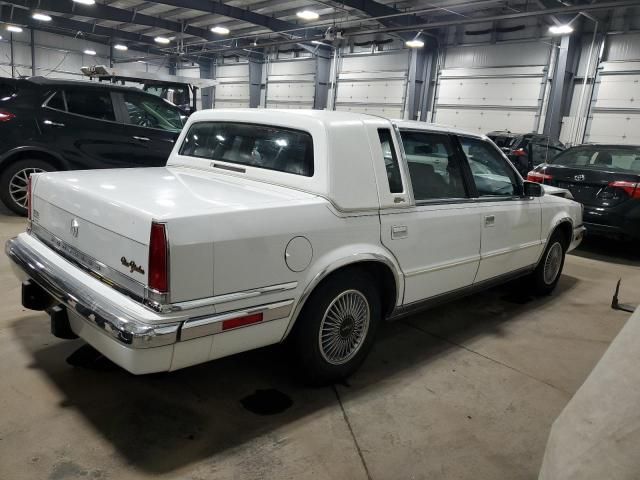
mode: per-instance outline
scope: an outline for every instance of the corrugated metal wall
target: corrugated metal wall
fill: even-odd
[[[272,61],[267,64],[266,97],[266,108],[313,108],[315,92],[316,62],[315,58],[294,60]]]
[[[398,51],[382,52],[372,54],[356,54],[344,55],[341,59],[338,74],[336,100],[336,110],[343,110],[367,113],[386,116],[392,118],[402,118],[403,114],[407,83],[409,62],[409,53],[407,49]]]
[[[540,118],[551,48],[549,44],[540,42],[512,43],[451,47],[446,50],[444,66],[439,72],[436,92],[435,115],[435,122],[484,133],[494,130],[509,130],[517,132],[537,131],[541,125]]]

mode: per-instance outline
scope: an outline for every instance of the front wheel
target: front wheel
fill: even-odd
[[[566,248],[560,233],[556,231],[552,235],[548,244],[539,263],[530,277],[530,281],[535,294],[548,295],[555,289],[561,275],[564,264],[566,252]]]
[[[37,159],[23,159],[9,165],[4,169],[0,175],[0,198],[6,207],[18,214],[23,216],[27,216],[27,186],[29,176],[33,173],[39,173],[56,170],[51,164],[43,160]]]
[[[292,333],[292,345],[299,374],[304,383],[316,385],[324,385],[336,382],[347,377],[357,370],[371,349],[381,316],[381,309],[378,288],[368,273],[357,268],[335,274],[327,279],[314,291],[304,307]]]

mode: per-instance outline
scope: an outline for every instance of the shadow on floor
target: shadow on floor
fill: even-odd
[[[617,240],[605,237],[591,236],[587,235],[579,247],[569,254],[598,261],[605,261],[614,264],[636,266],[640,266],[640,245],[636,242]]]
[[[84,345],[81,341],[58,341],[49,336],[46,316],[34,315],[14,323],[15,335],[33,357],[31,368],[41,370],[65,397],[59,408],[71,408],[78,412],[134,466],[150,473],[166,473],[189,464],[209,458],[223,451],[242,447],[254,438],[336,404],[336,390],[329,388],[314,389],[301,387],[293,382],[285,349],[279,346],[264,348],[171,373],[142,376],[134,376],[117,367],[109,368],[99,361],[99,368],[80,368],[69,365],[65,360]],[[520,283],[515,283],[469,297],[465,301],[439,307],[398,322],[382,324],[374,350],[364,366],[344,388],[349,388],[350,398],[375,390],[383,381],[388,389],[389,382],[400,381],[396,375],[424,365],[455,347],[447,338],[454,337],[458,343],[480,335],[504,335],[503,324],[515,319],[524,312],[551,302],[565,294],[576,285],[577,279],[564,275],[554,296],[534,298],[521,294]],[[276,390],[292,400],[291,406],[278,414],[267,416],[252,413],[242,406],[256,390]]]

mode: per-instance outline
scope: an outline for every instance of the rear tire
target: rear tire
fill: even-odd
[[[540,295],[550,295],[555,288],[558,282],[562,272],[564,264],[566,252],[566,247],[560,232],[556,231],[552,235],[547,245],[540,261],[536,268],[529,278],[533,293]]]
[[[8,165],[0,174],[0,199],[5,206],[16,214],[23,216],[27,216],[26,199],[27,178],[32,173],[55,171],[56,169],[53,165],[46,161],[38,159],[22,159]]]
[[[382,314],[381,309],[379,291],[373,278],[365,271],[355,268],[336,273],[319,285],[307,301],[297,321],[290,339],[299,378],[303,383],[317,386],[331,384],[346,378],[358,369],[371,349]]]

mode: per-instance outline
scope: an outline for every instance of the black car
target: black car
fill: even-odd
[[[584,204],[584,222],[588,233],[602,234],[636,240],[640,240],[640,146],[610,145],[583,145],[568,149],[545,164],[538,166],[528,174],[528,180],[569,189],[575,200]]]
[[[185,114],[179,108],[163,99],[135,88],[90,82],[46,79],[41,76],[27,79],[0,79],[0,199],[10,209],[19,214],[26,214],[26,192],[28,176],[32,173],[45,171],[144,166],[161,166],[165,164],[186,119]]]
[[[526,177],[527,173],[539,164],[546,162],[565,149],[565,146],[558,140],[548,136],[535,133],[520,134],[507,131],[496,131],[491,132],[487,135],[495,144],[503,150],[509,159],[523,177]]]

